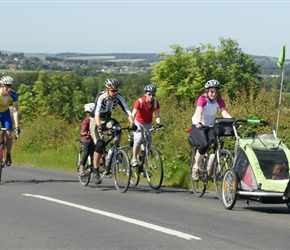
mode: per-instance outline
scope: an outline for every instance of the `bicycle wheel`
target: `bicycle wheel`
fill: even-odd
[[[236,173],[234,169],[232,168],[228,168],[225,173],[222,184],[222,201],[225,208],[229,210],[233,208],[236,202],[237,198],[237,194],[238,178]]]
[[[206,169],[207,169],[206,164],[206,159],[203,160],[199,167],[197,172],[199,177],[198,180],[194,180],[192,176],[193,167],[195,162],[195,156],[197,149],[192,149],[191,153],[190,168],[190,180],[192,188],[193,193],[198,197],[202,197],[204,194],[207,186],[208,178],[207,172]]]
[[[220,165],[218,165],[217,161],[215,161],[214,166],[214,184],[217,195],[220,200],[222,199],[222,183],[224,175],[227,169],[232,167],[233,165],[233,161],[234,159],[232,154],[229,150],[225,149],[221,149],[219,155]]]
[[[130,184],[134,186],[137,186],[139,182],[140,178],[140,174],[138,172],[138,166],[136,167],[132,167],[130,164],[131,168],[131,173]],[[128,155],[129,159],[130,163],[131,162],[132,156],[132,148],[127,147],[129,148],[126,151]]]
[[[117,152],[116,159],[114,156],[111,167],[114,178],[115,185],[118,191],[122,193],[126,192],[130,184],[131,172],[130,164],[128,156],[125,150],[121,149],[120,148]]]
[[[163,178],[163,168],[162,159],[158,150],[152,147],[150,147],[147,153],[145,161],[145,167],[144,169],[148,183],[149,183],[150,187],[156,190],[159,189],[162,184]]]
[[[79,181],[82,186],[87,186],[89,184],[91,175],[90,167],[88,163],[88,159],[85,165],[85,174],[83,175],[80,174],[79,171],[81,160],[84,154],[83,147],[84,146],[81,146],[78,151],[77,159],[76,164],[78,173],[78,177]]]

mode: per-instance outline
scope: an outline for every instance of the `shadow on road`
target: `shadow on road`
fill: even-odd
[[[62,180],[48,179],[40,180],[33,179],[29,180],[11,180],[3,181],[2,184],[20,183],[34,184],[49,183],[65,183],[76,182],[80,182],[77,180]]]

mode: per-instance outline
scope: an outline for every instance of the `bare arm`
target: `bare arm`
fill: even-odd
[[[101,126],[101,120],[100,115],[95,115],[95,118],[96,126]]]
[[[137,113],[137,109],[134,108],[132,112],[132,116],[134,120]]]
[[[128,116],[128,120],[129,120],[131,126],[134,122],[134,120],[133,116]]]
[[[199,106],[197,106],[196,111],[198,124],[195,126],[198,128],[204,127],[203,126],[201,122],[202,120],[203,107]]]
[[[160,124],[160,109],[156,109],[158,110],[155,110],[155,115],[156,123],[159,124]]]
[[[202,120],[203,107],[199,106],[197,106],[196,111],[197,117],[197,121],[199,122],[203,121]]]
[[[225,118],[232,118],[230,114],[227,112],[226,108],[222,108],[221,111],[222,117]]]
[[[19,127],[19,117],[18,108],[18,104],[14,104],[13,107],[13,115],[15,126],[15,127]]]

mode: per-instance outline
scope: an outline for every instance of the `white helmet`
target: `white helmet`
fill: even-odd
[[[205,87],[206,89],[211,88],[219,88],[217,89],[221,88],[221,84],[216,80],[212,79],[213,80],[209,80],[205,85]]]
[[[110,78],[106,80],[105,83],[104,82],[106,88],[111,88],[113,89],[118,88],[120,87],[120,83],[117,79],[113,78]]]
[[[12,77],[8,76],[3,76],[0,80],[1,85],[13,85],[14,83],[14,79]]]
[[[95,103],[89,103],[84,105],[85,112],[92,112],[95,107]]]
[[[155,86],[151,84],[146,86],[145,85],[144,92],[156,92],[157,91],[156,86]]]

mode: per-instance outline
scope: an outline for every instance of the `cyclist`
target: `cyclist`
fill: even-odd
[[[134,118],[133,120],[132,114],[127,104],[121,94],[118,93],[120,85],[120,83],[117,79],[113,78],[107,78],[104,84],[106,89],[97,95],[95,102],[95,107],[91,114],[90,130],[95,144],[95,150],[93,159],[94,167],[94,172],[96,184],[102,183],[99,174],[99,165],[101,157],[105,149],[104,133],[103,132],[106,128],[106,120],[110,119],[115,123],[112,125],[119,125],[118,121],[112,118],[111,119],[111,114],[117,105],[121,105],[120,106],[127,116],[130,123],[129,129],[136,130],[137,128],[134,123]],[[108,172],[105,174],[109,174]]]
[[[221,97],[220,92],[221,85],[218,81],[213,79],[206,82],[205,87],[205,93],[198,97],[195,113],[192,117],[192,127],[190,133],[191,136],[198,142],[200,146],[196,154],[195,158],[195,162],[192,173],[193,180],[198,180],[199,178],[197,169],[204,157],[209,145],[208,144],[209,139],[214,139],[213,130],[204,130],[203,127],[207,127],[213,124],[218,109],[220,109],[223,118],[232,118],[230,114],[227,112],[225,102]]]
[[[84,109],[86,113],[87,114],[85,119],[83,120],[81,130],[82,141],[84,152],[83,158],[81,160],[79,170],[81,175],[84,175],[85,173],[85,166],[88,156],[93,152],[94,146],[93,140],[90,134],[90,114],[93,110],[95,107],[95,103],[88,103],[84,105]]]
[[[0,80],[1,87],[0,110],[0,119],[2,126],[3,127],[9,129],[13,129],[13,124],[10,112],[10,108],[8,107],[12,106],[13,110],[13,116],[16,129],[16,134],[17,138],[20,133],[19,123],[18,102],[18,97],[17,93],[11,90],[12,87],[14,83],[14,79],[12,77],[8,76],[3,76]],[[8,167],[12,164],[11,153],[13,141],[12,135],[12,131],[7,131],[5,132],[6,144],[6,158],[5,162]]]
[[[149,130],[152,126],[153,115],[154,113],[157,125],[158,129],[164,126],[160,123],[160,104],[155,98],[156,93],[157,89],[154,85],[147,85],[144,89],[144,96],[136,101],[133,109],[132,114],[135,120],[134,121],[139,130]],[[132,155],[131,165],[134,167],[138,165],[138,161],[137,156],[141,145],[143,141],[142,137],[142,133],[134,132],[133,157]],[[151,139],[150,133],[147,133],[149,143]]]

